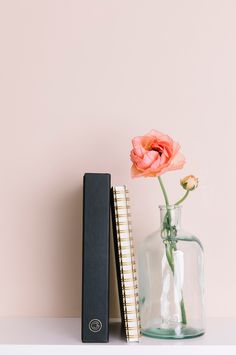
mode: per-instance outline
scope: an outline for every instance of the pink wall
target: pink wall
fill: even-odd
[[[236,316],[235,255],[236,244],[235,217],[236,168],[233,155],[235,150],[236,84],[236,24],[235,20],[236,2],[232,0],[177,1],[131,0],[2,0],[0,4],[0,160],[1,168],[0,205],[0,316],[78,316],[80,312],[81,262],[81,196],[82,176],[85,171],[111,172],[114,184],[126,184],[130,187],[133,209],[134,232],[137,243],[158,226],[159,220],[157,206],[163,201],[156,179],[131,180],[129,174],[130,137],[145,133],[152,128],[168,133],[181,143],[187,162],[184,171],[169,173],[165,178],[173,200],[183,193],[178,186],[179,178],[189,173],[199,175],[200,187],[185,204],[183,222],[186,227],[197,234],[205,244],[206,258],[207,311],[209,316]],[[111,316],[118,314],[113,306]]]

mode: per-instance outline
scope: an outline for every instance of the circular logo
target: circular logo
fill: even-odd
[[[99,332],[102,328],[102,322],[98,319],[92,319],[89,323],[89,329],[93,332]]]

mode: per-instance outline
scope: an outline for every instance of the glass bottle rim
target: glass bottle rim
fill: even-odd
[[[172,204],[174,205],[167,205],[169,206],[164,205],[160,205],[158,206],[160,210],[168,210],[166,209],[170,210],[181,209],[182,207],[182,205],[176,205]]]

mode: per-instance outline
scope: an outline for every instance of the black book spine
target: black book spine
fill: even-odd
[[[83,254],[82,277],[82,342],[99,342],[103,343],[109,341],[109,245],[110,223],[110,174],[103,174],[87,173],[84,175],[83,190]]]
[[[123,296],[122,285],[121,278],[122,280],[120,269],[120,260],[119,251],[118,240],[116,222],[115,208],[114,197],[114,190],[115,189],[111,188],[111,206],[112,226],[114,242],[115,260],[116,265],[117,281],[119,297],[119,301],[121,318],[121,323],[122,327],[121,328],[123,337],[126,337],[125,330],[125,320],[124,307]]]

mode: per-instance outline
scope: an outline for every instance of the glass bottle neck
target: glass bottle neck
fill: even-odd
[[[160,213],[160,217],[161,229],[163,230],[167,228],[169,226],[173,227],[177,230],[181,228],[181,206],[169,205],[168,207],[164,205],[160,206],[159,205]]]

